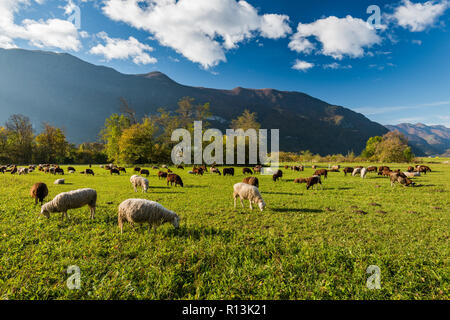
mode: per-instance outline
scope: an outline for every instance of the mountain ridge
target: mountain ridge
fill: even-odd
[[[392,131],[397,130],[402,133],[408,138],[409,142],[416,150],[417,155],[425,155],[429,156],[434,155],[440,155],[446,153],[450,148],[450,129],[442,125],[426,125],[422,123],[411,124],[409,123],[403,123],[396,125],[386,125],[385,127]]]
[[[69,141],[77,143],[97,140],[98,134],[106,118],[119,110],[119,100],[122,96],[136,112],[138,116],[154,113],[161,107],[176,111],[178,99],[188,96],[194,98],[196,103],[210,103],[213,115],[229,122],[210,121],[212,126],[224,131],[231,121],[247,109],[258,114],[258,120],[264,129],[280,129],[280,146],[283,151],[294,151],[307,150],[325,155],[334,153],[361,152],[368,138],[388,132],[385,127],[368,119],[363,115],[343,107],[330,104],[305,93],[294,91],[282,91],[270,88],[260,89],[251,89],[239,87],[229,90],[187,86],[179,83],[159,71],[138,75],[123,74],[109,67],[94,65],[66,53],[61,54],[42,51],[32,51],[20,49],[0,49],[0,109],[0,123],[4,122],[13,112],[28,115],[37,129],[43,121],[65,128]]]

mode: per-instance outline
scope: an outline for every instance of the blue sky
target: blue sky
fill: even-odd
[[[341,105],[362,113],[372,120],[385,124],[395,124],[403,122],[450,125],[450,8],[448,0],[425,1],[323,0],[319,1],[215,0],[101,0],[0,0],[0,47],[7,48],[17,47],[70,53],[92,63],[110,66],[125,74],[145,73],[157,70],[165,73],[176,81],[188,85],[230,89],[238,86],[252,88],[270,88],[304,92],[333,104]],[[371,15],[366,12],[370,4],[380,7],[380,28],[370,28],[366,22]]]

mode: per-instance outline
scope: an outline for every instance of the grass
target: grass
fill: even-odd
[[[322,188],[307,191],[305,185],[293,184],[293,178],[311,176],[313,171],[310,167],[300,174],[285,169],[283,181],[275,183],[267,176],[260,176],[260,189],[268,206],[264,212],[249,210],[247,200],[245,209],[233,209],[232,186],[244,178],[239,168],[235,177],[220,177],[208,174],[202,177],[189,176],[186,171],[173,169],[184,179],[185,188],[170,188],[151,171],[149,194],[135,193],[128,180],[132,173],[112,177],[103,169],[94,166],[95,178],[77,174],[64,176],[68,185],[53,186],[54,176],[38,173],[22,176],[0,175],[0,299],[449,299],[449,189],[450,169],[448,164],[432,164],[432,173],[415,179],[418,185],[414,188],[391,187],[389,179],[372,174],[364,180],[339,173],[330,173]],[[48,220],[40,215],[29,195],[30,185],[40,181],[47,183],[50,190],[48,201],[61,192],[86,187],[95,188],[99,195],[96,220],[90,221],[87,207],[69,212],[69,219],[61,223],[60,214],[55,214]],[[131,227],[127,223],[121,236],[117,224],[117,207],[123,200],[138,197],[156,201],[181,215],[181,228],[176,230],[170,225],[161,226],[156,233],[149,233],[146,226]],[[69,290],[66,285],[67,267],[77,265],[81,270],[81,290]],[[368,290],[366,268],[376,264],[381,270],[381,290]],[[392,164],[392,168],[406,169],[406,165]],[[77,171],[87,168],[78,166]]]

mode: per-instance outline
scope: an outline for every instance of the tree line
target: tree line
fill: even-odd
[[[138,119],[135,112],[124,99],[121,99],[120,112],[113,114],[105,120],[105,123],[99,134],[99,142],[88,142],[77,145],[68,142],[64,130],[46,123],[42,123],[42,132],[36,134],[29,118],[23,115],[12,115],[0,129],[0,163],[5,164],[57,163],[62,164],[98,164],[111,162],[125,164],[170,163],[172,149],[178,143],[171,141],[172,131],[181,128],[187,129],[193,136],[193,127],[194,121],[202,121],[204,132],[210,127],[208,120],[212,116],[209,103],[203,104],[195,104],[194,98],[186,97],[178,101],[178,108],[173,112],[160,108],[154,115],[148,115]],[[324,157],[314,155],[307,150],[296,153],[280,152],[280,162],[294,162],[323,161],[338,162],[364,160],[387,162],[409,162],[413,160],[414,156],[406,138],[398,130],[382,136],[373,137],[368,140],[365,148],[361,155],[357,156],[351,151],[346,155],[331,155]],[[231,121],[231,129],[253,129],[257,130],[261,127],[257,120],[257,114],[245,110],[242,115]]]
[[[11,164],[52,163],[78,163],[82,164],[93,163],[103,163],[108,160],[104,151],[104,145],[101,143],[84,143],[77,146],[68,142],[65,134],[63,130],[47,123],[42,123],[42,131],[36,135],[33,126],[29,118],[26,116],[18,114],[13,114],[6,122],[3,126],[0,126],[0,163],[5,164]]]

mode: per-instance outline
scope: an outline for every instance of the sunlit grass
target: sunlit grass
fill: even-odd
[[[321,188],[307,191],[306,186],[292,183],[294,178],[312,176],[312,168],[300,173],[285,169],[283,180],[275,183],[269,176],[259,176],[261,192],[268,206],[264,212],[240,207],[233,209],[232,186],[243,179],[242,170],[237,167],[235,177],[221,177],[209,174],[199,177],[188,175],[186,170],[171,169],[183,177],[185,188],[167,187],[166,182],[157,178],[155,170],[151,170],[149,194],[135,193],[129,181],[131,170],[126,175],[112,176],[103,169],[93,167],[96,177],[65,174],[67,185],[55,186],[52,182],[59,177],[36,173],[25,176],[0,175],[0,298],[7,299],[449,299],[449,192],[450,164],[432,164],[432,173],[415,179],[418,186],[414,188],[391,187],[388,178],[370,174],[366,180],[331,172]],[[50,189],[49,201],[60,192],[87,187],[96,189],[99,195],[96,221],[90,221],[88,208],[70,211],[68,220],[61,222],[59,214],[55,214],[48,220],[39,214],[39,208],[28,195],[32,183],[46,182]],[[133,228],[127,223],[121,236],[117,224],[117,207],[123,200],[137,197],[153,200],[178,213],[182,218],[180,230],[176,230],[170,225],[161,226],[156,233],[148,233],[146,226]],[[366,289],[366,269],[371,264],[381,268],[381,290]],[[75,264],[81,268],[81,290],[69,290],[66,285],[67,267]],[[406,169],[407,165],[395,165],[391,168]],[[78,166],[77,172],[87,168]]]

